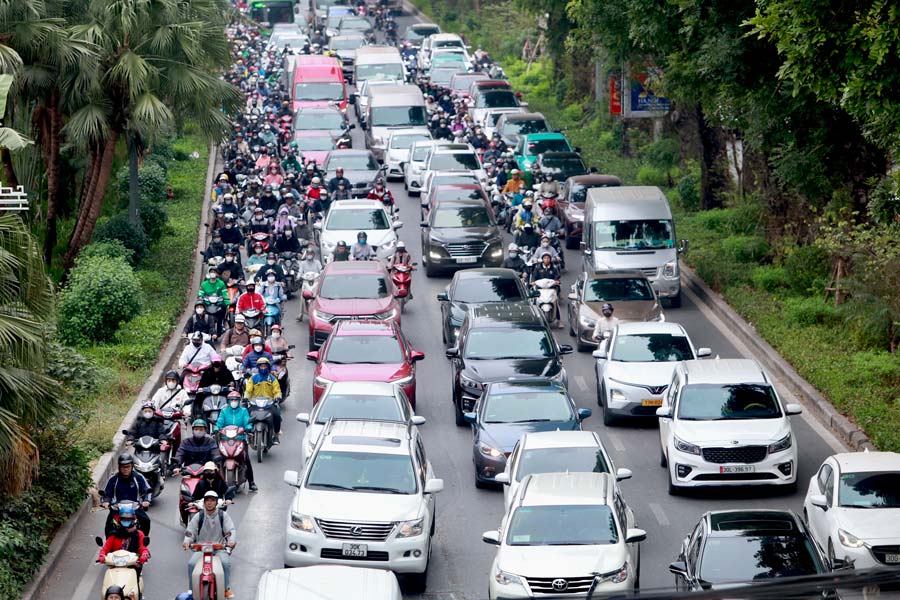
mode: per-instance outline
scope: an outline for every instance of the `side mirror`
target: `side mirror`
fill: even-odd
[[[697,352],[697,356],[698,358],[707,357],[711,355],[711,349],[709,348],[699,348]]]
[[[687,252],[689,247],[689,242],[687,239],[683,239],[682,238],[680,247],[678,248],[678,252],[681,253]]]
[[[446,357],[451,358],[455,358],[459,356],[459,351],[458,347],[456,347],[446,348],[445,353]]]
[[[495,530],[483,532],[482,538],[483,542],[493,545],[500,546],[500,538],[499,531]]]
[[[793,416],[802,414],[803,410],[802,406],[794,403],[790,403],[785,406],[785,411],[788,416]]]
[[[593,167],[589,167],[589,173],[594,174],[598,173],[599,172],[597,168],[592,166]]]
[[[626,535],[625,543],[636,543],[645,541],[647,536],[645,531],[641,529],[633,528],[628,528]]]
[[[810,503],[814,506],[820,508],[824,511],[828,511],[828,506],[826,497],[822,494],[816,494],[810,496]]]
[[[317,230],[321,231],[322,227],[322,223],[319,221],[318,221],[313,224],[313,228],[316,230]]]
[[[531,298],[535,298],[539,297],[540,293],[539,290],[533,288],[528,290],[528,297]]]
[[[424,488],[424,493],[429,494],[433,494],[441,492],[444,488],[444,483],[443,479],[434,478],[427,481]]]
[[[448,292],[441,292],[437,294],[437,300],[442,302],[449,301],[449,296]]]
[[[295,416],[297,421],[305,424],[309,424],[310,420],[310,414],[308,413],[299,413]]]
[[[829,567],[833,571],[844,569],[848,568],[852,566],[852,562],[846,559],[841,559],[836,557],[831,559]]]
[[[495,482],[505,485],[510,485],[510,477],[508,473],[503,472],[496,475],[494,479]]]
[[[567,295],[568,300],[573,301],[577,301],[578,299],[577,293],[573,292]]]
[[[122,431],[121,429],[121,432],[122,434],[127,436],[128,434],[128,430],[123,429]]]
[[[616,481],[623,481],[632,478],[633,474],[631,470],[626,468],[619,468],[616,472]]]
[[[463,415],[465,422],[471,424],[476,424],[477,420],[477,416],[475,412],[467,412],[463,414]]]
[[[415,350],[411,351],[410,356],[411,361],[415,362],[423,360],[425,357],[425,353],[420,351],[416,351]]]
[[[423,416],[416,415],[411,418],[411,420],[412,424],[417,426],[426,424],[426,418]]]
[[[683,577],[687,577],[687,569],[686,564],[682,561],[677,561],[670,564],[668,568],[671,573]]]
[[[283,475],[283,481],[290,486],[297,487],[299,484],[299,473],[294,470],[286,470]]]
[[[357,101],[357,94],[353,93],[355,94],[351,94],[348,98],[348,103],[351,105],[355,105]]]
[[[311,351],[306,354],[306,359],[313,362],[317,362],[319,358],[319,352],[317,351]]]
[[[574,351],[572,345],[563,344],[559,346],[559,353],[562,355],[570,354]]]
[[[599,348],[592,353],[593,357],[599,360],[605,360],[607,357],[607,351],[605,346]]]
[[[656,416],[660,418],[671,418],[672,412],[670,407],[666,406],[667,407],[661,407],[656,410]]]
[[[575,152],[580,154],[582,151],[581,147],[575,146],[573,149]]]
[[[395,230],[403,227],[403,222],[401,221],[395,221],[392,226]]]
[[[582,421],[588,418],[592,415],[592,410],[588,408],[582,408],[577,410],[577,416],[579,421]]]

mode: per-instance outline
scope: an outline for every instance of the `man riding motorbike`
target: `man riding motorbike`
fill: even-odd
[[[256,277],[258,281],[265,282],[270,274],[274,274],[276,281],[280,282],[284,281],[285,277],[284,272],[280,265],[277,264],[277,255],[274,251],[268,253],[265,264],[259,270]],[[260,292],[262,295],[262,291],[260,288]]]
[[[165,408],[175,408],[183,406],[189,399],[187,392],[180,384],[180,379],[178,373],[173,370],[169,370],[165,375],[164,385],[155,392],[151,400],[155,408],[161,410]]]
[[[236,546],[236,529],[232,520],[227,512],[218,508],[218,494],[213,491],[207,491],[203,499],[203,505],[204,509],[193,516],[188,524],[182,546],[184,550],[188,550],[191,544],[204,542],[224,545],[228,548],[214,552],[222,565],[225,589],[223,595],[225,599],[233,598],[233,594],[229,586],[231,569],[230,552]],[[197,563],[203,556],[201,552],[194,552],[188,563],[188,582],[192,585],[194,569]],[[198,596],[200,590],[193,590]]]
[[[215,319],[206,314],[206,308],[205,303],[201,300],[195,301],[195,312],[188,320],[183,329],[182,337],[186,338],[191,336],[195,333],[199,333],[207,335],[212,338],[218,334],[218,325]]]
[[[219,270],[215,267],[211,267],[208,271],[206,280],[201,283],[198,293],[198,298],[206,303],[205,298],[213,295],[220,299],[215,303],[222,309],[217,313],[216,322],[216,330],[212,336],[215,340],[221,332],[222,326],[222,322],[226,314],[228,305],[228,297],[227,284],[219,276]]]
[[[525,262],[519,255],[519,249],[516,243],[510,243],[508,247],[507,257],[506,257],[501,265],[502,268],[508,268],[513,270],[520,275],[526,272],[527,268],[527,264]]]
[[[383,204],[388,210],[389,214],[393,215],[395,211],[395,203],[392,193],[386,188],[384,180],[382,178],[378,178],[375,183],[375,186],[368,191],[367,199],[372,200],[377,200]]]
[[[245,352],[242,362],[242,371],[247,372],[257,367],[257,363],[262,357],[272,361],[271,349],[266,347],[262,336],[251,337],[251,347],[249,352]]]
[[[243,347],[250,343],[249,331],[245,325],[245,317],[241,314],[236,314],[234,320],[235,322],[233,327],[226,330],[220,338],[220,352],[224,352],[228,348],[235,345]]]
[[[539,227],[544,233],[555,237],[562,229],[562,224],[559,218],[557,217],[552,208],[547,207],[544,212],[538,223]]]
[[[128,431],[126,437],[129,443],[146,435],[158,440],[168,439],[168,429],[161,419],[156,418],[155,413],[155,407],[152,400],[145,400],[142,404],[139,414],[132,426]]]
[[[178,474],[183,466],[195,464],[205,464],[211,461],[217,464],[222,463],[222,458],[219,452],[216,440],[207,433],[207,422],[203,419],[197,418],[191,424],[192,435],[184,439],[171,462],[176,466],[173,472]]]
[[[204,464],[202,469],[201,478],[194,490],[192,496],[194,501],[202,499],[209,490],[213,491],[217,493],[219,497],[225,499],[229,504],[233,498],[234,490],[229,490],[225,481],[220,474],[217,465],[211,461]]]
[[[202,367],[209,365],[216,352],[208,343],[204,342],[202,333],[198,331],[191,335],[191,343],[186,346],[181,355],[178,362],[179,368],[183,368],[190,364]]]
[[[201,376],[199,383],[199,388],[206,388],[213,385],[219,385],[225,387],[233,386],[234,382],[233,376],[225,367],[224,362],[220,355],[216,354],[213,357],[209,368],[205,370]]]
[[[337,242],[333,256],[333,260],[337,262],[350,260],[350,253],[346,243],[342,240]]]
[[[308,272],[320,273],[323,267],[320,261],[315,257],[315,251],[311,248],[309,248],[304,252],[302,260],[298,264],[298,273],[302,274]]]
[[[518,212],[515,218],[514,227],[521,229],[526,222],[536,226],[539,220],[533,209],[533,202],[530,198],[526,198],[523,202],[522,207]]]
[[[236,309],[239,314],[250,310],[256,310],[261,312],[265,312],[265,301],[261,294],[256,292],[256,283],[252,280],[246,283],[246,291],[238,297]]]
[[[202,253],[206,261],[218,257],[224,256],[225,249],[220,230],[216,229],[213,233],[212,240],[206,250]]]
[[[217,430],[230,426],[234,426],[242,428],[246,431],[250,431],[252,426],[248,409],[241,405],[241,397],[239,392],[232,392],[228,394],[228,406],[220,412],[215,428]],[[245,434],[240,434],[236,437],[243,442],[244,446],[246,473],[249,491],[254,492],[258,490],[254,480],[254,476],[252,468],[252,459],[250,461],[247,446],[247,438]]]
[[[278,380],[270,370],[271,359],[266,357],[260,357],[256,362],[257,373],[250,378],[247,383],[244,396],[248,399],[259,397],[272,398],[276,400],[273,413],[273,423],[274,431],[273,444],[278,446],[282,422],[280,403],[282,399],[282,394]]]
[[[357,234],[357,243],[354,244],[351,249],[351,256],[353,260],[359,260],[363,261],[368,260],[375,260],[377,257],[375,250],[367,244],[367,235],[364,231]]]
[[[535,231],[533,224],[529,222],[524,224],[521,232],[517,234],[515,242],[519,248],[527,248],[534,249],[540,244],[540,236]]]
[[[604,303],[601,307],[601,315],[596,322],[592,334],[592,339],[599,343],[603,338],[605,332],[612,332],[620,321],[617,317],[613,316],[614,309],[611,303]]]
[[[122,501],[128,501],[139,503],[140,507],[136,512],[140,528],[146,534],[150,532],[150,520],[145,511],[150,505],[152,491],[144,476],[134,470],[134,458],[132,454],[120,454],[117,460],[118,472],[110,477],[102,491],[100,506],[105,509]],[[111,511],[107,518],[105,529],[107,537],[114,528],[114,516]]]
[[[350,181],[344,175],[343,167],[338,166],[335,170],[335,176],[328,181],[328,191],[333,197],[338,190],[340,184],[343,183],[346,189],[350,190]]]
[[[242,265],[235,259],[236,257],[234,250],[228,249],[225,254],[224,261],[218,266],[223,280],[233,279],[234,280],[240,280],[244,279],[244,273]]]

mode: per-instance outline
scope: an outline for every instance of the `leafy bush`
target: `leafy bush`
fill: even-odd
[[[713,231],[725,234],[731,233],[730,229],[733,209],[713,209],[704,211],[697,213],[691,217],[698,228],[709,231]]]
[[[104,241],[96,241],[89,244],[80,251],[78,257],[82,259],[98,257],[107,258],[120,258],[130,263],[134,257],[134,252],[123,244],[123,242],[117,239],[111,239]]]
[[[700,205],[700,197],[699,180],[692,174],[688,174],[680,179],[677,184],[677,189],[679,196],[681,206],[683,210],[692,212],[698,210]]]
[[[103,341],[111,339],[122,322],[128,321],[141,309],[142,301],[140,283],[130,265],[121,258],[92,257],[85,259],[79,259],[70,273],[70,278],[61,295],[59,311],[59,336],[62,341],[74,345],[83,345],[92,341]]]
[[[139,192],[142,202],[159,202],[165,200],[166,184],[166,168],[155,160],[144,162],[138,172],[138,180]],[[121,197],[127,201],[129,193],[129,168],[126,164],[116,173],[117,187]]]
[[[155,202],[146,202],[142,201],[140,207],[139,213],[142,227],[150,244],[158,242],[164,235],[168,221],[168,215],[164,208],[159,204]]]
[[[691,261],[698,275],[715,290],[722,291],[733,286],[744,284],[749,282],[750,267],[746,264],[736,262],[716,247],[704,247],[691,251]]]
[[[817,246],[801,246],[793,249],[787,256],[784,263],[791,289],[795,292],[801,294],[807,294],[820,291],[824,288],[831,271],[831,262],[827,251]]]
[[[788,298],[784,303],[784,317],[787,322],[801,326],[824,325],[834,325],[842,321],[841,313],[833,305],[826,303],[820,298]]]
[[[651,144],[646,148],[645,155],[650,164],[664,171],[669,171],[675,167],[680,157],[680,142],[674,138],[665,138]]]
[[[663,187],[668,186],[668,177],[662,169],[649,165],[643,165],[638,169],[637,176],[637,182],[641,185]]]
[[[772,266],[770,265],[757,267],[751,271],[750,276],[751,282],[754,288],[769,292],[775,292],[780,289],[788,287],[788,279],[786,271],[783,267]]]
[[[138,264],[144,259],[148,252],[148,244],[147,237],[142,228],[132,225],[126,213],[119,213],[97,226],[93,235],[93,241],[100,241],[117,240],[133,252],[132,264]]]
[[[758,262],[768,255],[769,251],[769,247],[765,240],[757,236],[741,235],[735,235],[722,239],[721,244],[723,251],[734,261],[747,263]]]
[[[875,380],[886,386],[900,386],[900,362],[896,354],[883,351],[859,351],[852,355],[853,372],[862,380]]]

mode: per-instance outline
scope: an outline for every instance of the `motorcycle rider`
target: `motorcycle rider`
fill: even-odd
[[[213,231],[212,240],[206,250],[202,253],[206,262],[214,258],[224,256],[225,248],[220,231],[217,229]]]
[[[533,202],[530,198],[526,198],[523,202],[522,207],[518,212],[515,218],[515,228],[522,228],[526,222],[534,225],[538,225],[538,216],[534,213],[533,206]]]
[[[225,545],[226,549],[215,551],[223,569],[225,590],[223,595],[225,599],[233,598],[233,593],[229,587],[231,567],[230,558],[230,552],[236,546],[236,529],[232,520],[227,512],[218,508],[219,495],[215,492],[210,490],[205,493],[203,500],[203,510],[194,515],[188,524],[182,546],[185,551],[189,550],[192,543],[198,543],[207,542]],[[202,552],[194,552],[188,562],[188,577],[189,585],[193,584],[193,571],[198,561],[202,559]],[[199,589],[195,591],[199,596]]]
[[[244,352],[242,362],[242,370],[245,372],[255,368],[257,363],[260,358],[272,359],[271,348],[265,344],[260,332],[254,329],[251,333],[251,344]]]
[[[599,343],[602,341],[604,333],[608,332],[611,334],[620,321],[617,317],[613,316],[614,309],[611,303],[604,303],[601,307],[601,315],[596,322],[592,334],[591,338]]]
[[[515,243],[521,248],[525,248],[536,249],[540,242],[540,236],[536,233],[532,223],[528,222],[523,225],[522,230],[516,237]]]
[[[235,322],[233,327],[226,330],[220,338],[220,351],[223,352],[232,346],[237,345],[244,347],[250,343],[249,331],[245,325],[245,317],[241,314],[236,314],[234,320]]]
[[[203,336],[201,332],[197,331],[191,335],[191,343],[186,346],[181,355],[178,362],[179,368],[183,369],[189,364],[202,367],[207,366],[211,363],[213,356],[217,354],[214,349],[207,343],[203,340]]]
[[[351,249],[351,256],[353,260],[373,260],[377,259],[375,250],[367,244],[367,234],[361,231],[357,235],[357,243],[354,244]]]
[[[241,396],[239,392],[230,392],[228,395],[228,406],[221,410],[215,427],[217,431],[229,426],[235,426],[249,432],[252,428],[249,412],[247,408],[241,405]],[[256,492],[258,488],[254,480],[254,476],[252,468],[252,460],[248,458],[247,438],[245,434],[241,433],[235,438],[242,441],[244,446],[246,473],[249,491]]]
[[[179,408],[190,399],[187,393],[180,384],[180,379],[178,374],[175,370],[171,370],[165,373],[164,385],[155,392],[151,400],[155,408],[161,410],[169,406],[175,408]]]
[[[550,279],[555,281],[554,289],[557,291],[557,298],[560,290],[560,274],[559,269],[552,263],[551,254],[543,254],[541,257],[541,262],[533,268],[530,281],[533,282],[543,279]],[[558,321],[560,317],[559,307],[557,301],[555,320]]]
[[[194,490],[192,496],[194,501],[202,499],[208,491],[212,490],[217,493],[219,497],[225,499],[227,504],[232,502],[234,491],[229,489],[225,481],[220,474],[216,464],[210,461],[204,464],[201,474],[201,478]]]
[[[192,435],[183,440],[172,461],[176,467],[172,473],[179,474],[183,465],[204,464],[211,461],[217,464],[221,464],[222,460],[215,438],[207,434],[207,422],[203,419],[198,418],[193,421],[191,427]]]
[[[520,275],[524,274],[527,269],[527,265],[523,259],[519,255],[519,247],[514,243],[510,243],[508,247],[507,257],[506,257],[501,265],[502,268],[508,268],[513,270]]]
[[[539,220],[538,225],[543,232],[551,236],[556,236],[562,229],[562,224],[559,218],[557,217],[552,208],[549,207],[544,210],[543,216]]]
[[[264,252],[264,247],[263,242],[257,241],[253,243],[253,253],[249,257],[247,263],[247,267],[266,264],[267,256]]]
[[[340,184],[343,183],[346,189],[350,190],[350,181],[344,175],[344,171],[343,167],[339,166],[335,170],[335,176],[330,179],[327,186],[329,192],[333,197],[338,190]]]
[[[302,259],[298,264],[298,272],[301,274],[308,272],[320,273],[322,269],[322,265],[315,255],[315,251],[311,248],[307,248],[303,255]]]
[[[221,237],[223,244],[230,245],[236,245],[240,246],[243,242],[243,236],[239,228],[235,226],[236,216],[229,213],[224,214],[224,228],[220,232]]]
[[[271,358],[261,356],[256,362],[257,373],[250,378],[246,385],[244,397],[248,399],[256,397],[263,397],[275,399],[273,415],[273,423],[274,431],[273,444],[278,446],[282,422],[280,406],[282,394],[278,380],[270,370]]]
[[[265,341],[265,342],[272,354],[283,354],[287,355],[289,351],[289,345],[283,334],[283,327],[279,324],[273,324],[271,335]]]
[[[349,184],[342,181],[338,182],[336,191],[331,195],[331,201],[348,200],[353,198],[349,190]]]
[[[268,170],[263,182],[264,186],[271,186],[280,187],[283,181],[283,177],[280,171],[280,168],[278,164],[273,162],[269,165]]]
[[[445,139],[451,141],[454,139],[453,133],[449,127],[446,120],[446,119],[439,119],[438,125],[433,132],[433,136],[435,140]]]
[[[560,259],[560,254],[551,244],[550,236],[545,233],[541,237],[539,246],[535,250],[533,256],[536,258],[541,258],[545,255],[549,255],[553,264],[558,264]]]
[[[387,264],[388,270],[397,265],[405,265],[409,266],[412,262],[412,258],[406,248],[406,244],[402,241],[398,241],[395,249],[395,253],[388,258]]]
[[[101,493],[100,506],[105,509],[122,501],[129,501],[139,503],[140,507],[136,512],[140,528],[146,535],[150,532],[150,520],[145,511],[150,505],[152,491],[148,483],[142,474],[134,471],[134,458],[132,454],[120,454],[117,460],[118,472],[109,478]],[[110,512],[107,518],[105,529],[107,537],[115,527],[114,514]]]
[[[107,554],[121,550],[131,552],[138,555],[136,571],[139,578],[142,567],[150,558],[149,551],[145,543],[145,534],[137,528],[136,512],[131,505],[119,507],[114,520],[115,526],[112,532],[108,534],[105,542],[98,553],[97,562],[101,564],[105,563]],[[107,599],[109,596],[109,590],[107,590]]]
[[[345,241],[341,240],[337,242],[333,255],[333,261],[346,261],[350,260],[350,253],[347,246]]]
[[[283,282],[285,278],[284,272],[280,265],[277,264],[277,255],[274,251],[267,254],[266,259],[266,264],[261,267],[258,271],[256,277],[257,280],[263,282],[263,287],[267,279],[270,274],[274,274],[276,281]],[[262,288],[259,293],[263,294]]]
[[[219,269],[216,267],[211,267],[208,271],[206,280],[201,283],[198,293],[198,298],[205,302],[205,298],[211,296],[217,296],[219,299],[216,303],[221,309],[215,318],[216,322],[215,333],[211,336],[215,340],[221,332],[223,320],[227,311],[228,303],[228,296],[227,285],[219,276]]]
[[[300,194],[286,183],[282,186],[281,195],[283,203],[278,208],[278,214],[286,212],[288,216],[292,218],[295,224],[303,218],[303,211],[299,204],[300,200]]]
[[[210,364],[210,368],[206,369],[202,374],[199,383],[199,388],[206,388],[213,385],[219,385],[225,388],[233,386],[234,382],[234,378],[230,371],[225,368],[224,362],[220,355],[214,355]]]
[[[507,181],[502,190],[503,195],[508,193],[513,194],[518,193],[520,185],[525,181],[521,178],[519,169],[513,169],[509,172],[510,177]]]
[[[232,249],[226,250],[224,261],[218,266],[223,280],[240,280],[244,279],[244,275],[243,268],[239,262],[235,260],[235,252]]]
[[[553,173],[548,172],[544,176],[544,181],[539,184],[538,193],[542,196],[547,193],[551,194],[554,198],[559,196],[561,192],[561,187],[558,181],[555,180]]]
[[[103,600],[127,600],[123,588],[117,585],[110,585],[106,590],[104,595]]]
[[[182,337],[185,338],[189,337],[196,333],[206,334],[212,338],[217,332],[217,324],[215,320],[206,315],[206,307],[203,301],[198,299],[195,303],[195,312],[188,320],[183,329]]]
[[[375,184],[375,186],[368,191],[367,199],[372,200],[377,200],[383,204],[387,208],[390,215],[393,215],[395,211],[395,203],[392,193],[387,189],[383,178],[377,178]]]
[[[256,284],[252,279],[246,283],[246,291],[239,296],[236,309],[239,314],[250,310],[256,310],[262,312],[265,310],[265,301],[261,294],[256,292]]]
[[[158,440],[167,439],[168,435],[167,428],[163,422],[155,416],[154,405],[153,400],[145,400],[142,404],[140,413],[130,429],[128,431],[126,438],[128,442],[148,436]]]

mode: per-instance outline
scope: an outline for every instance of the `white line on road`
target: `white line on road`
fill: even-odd
[[[657,503],[649,503],[649,507],[650,509],[661,526],[669,526],[670,523],[661,505]]]
[[[607,431],[606,436],[612,444],[615,451],[623,454],[626,450],[625,446],[622,441],[617,434],[612,433]]]
[[[583,392],[588,392],[588,387],[584,377],[580,375],[575,375],[574,379],[579,389]]]

